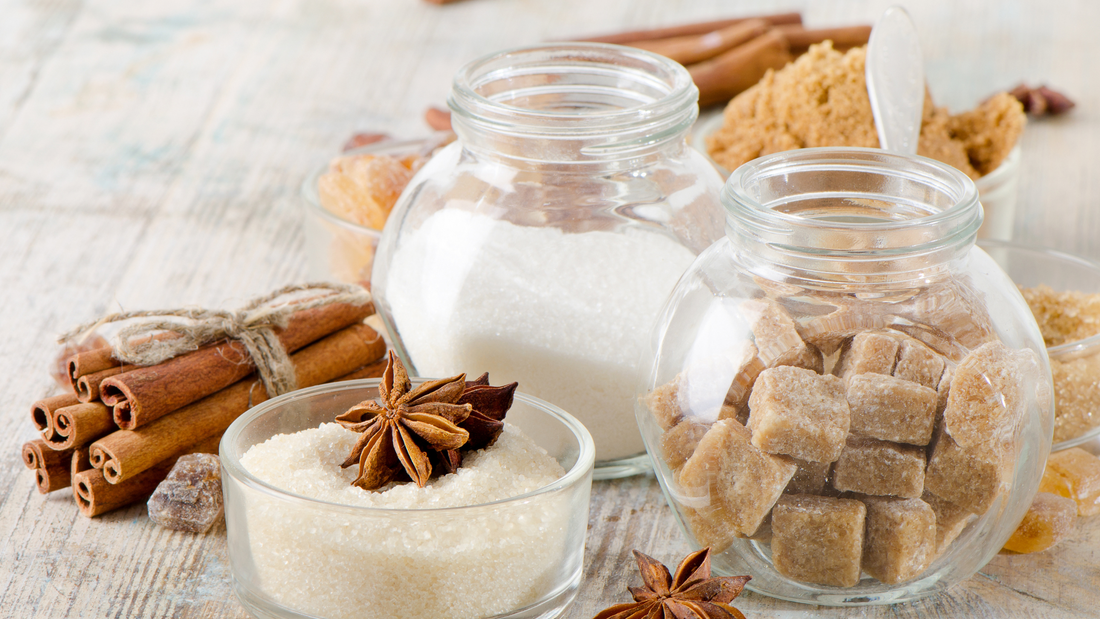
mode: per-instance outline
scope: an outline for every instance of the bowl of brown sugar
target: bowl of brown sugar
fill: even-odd
[[[1053,451],[1081,447],[1095,454],[1100,454],[1100,262],[1051,249],[995,240],[982,240],[977,244],[993,257],[1019,287],[1034,315],[1046,344],[1053,378],[1055,401],[1054,441]]]

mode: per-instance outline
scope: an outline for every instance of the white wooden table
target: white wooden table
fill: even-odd
[[[372,130],[410,138],[427,133],[420,116],[427,106],[443,104],[455,69],[477,56],[510,46],[637,27],[801,9],[808,26],[870,23],[890,2],[850,0],[823,3],[711,0],[474,0],[440,7],[412,0],[0,0],[0,395],[0,616],[22,617],[238,617],[246,615],[231,592],[223,526],[204,536],[170,532],[152,525],[139,505],[92,520],[78,516],[67,491],[41,496],[18,458],[19,445],[35,436],[27,415],[29,404],[54,389],[46,373],[56,333],[108,311],[196,304],[230,308],[253,296],[306,277],[297,186],[310,169],[326,161],[353,131]],[[939,102],[958,110],[1021,81],[1050,83],[1079,102],[1068,118],[1034,122],[1025,133],[1015,238],[1100,258],[1100,4],[1091,1],[927,0],[906,2],[920,32],[932,91]],[[737,604],[751,617],[1094,617],[1100,602],[1100,520],[1082,520],[1074,536],[1052,551],[1026,556],[1000,555],[979,574],[939,597],[892,607],[835,609],[799,606],[746,593]],[[652,477],[594,484],[583,588],[567,617],[590,617],[605,606],[627,600],[626,586],[640,584],[629,553],[634,547],[674,565],[688,550]]]

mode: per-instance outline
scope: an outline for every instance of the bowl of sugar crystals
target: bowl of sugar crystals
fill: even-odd
[[[221,442],[228,553],[237,597],[253,616],[268,618],[484,618],[535,619],[559,616],[576,595],[581,578],[594,453],[591,437],[582,424],[559,408],[519,391],[516,384],[490,385],[488,375],[434,379],[411,378],[392,354],[383,378],[341,382],[295,391],[258,405],[232,423]]]
[[[953,168],[933,160],[869,149],[836,147],[803,149],[766,156],[739,167],[728,180],[721,198],[727,214],[727,235],[700,255],[677,284],[655,326],[648,365],[641,374],[636,409],[639,426],[669,504],[692,547],[712,547],[714,569],[725,574],[752,574],[749,589],[777,598],[824,605],[884,604],[914,599],[940,591],[973,574],[1003,547],[1035,495],[1051,445],[1053,424],[1051,376],[1042,336],[1015,284],[974,241],[983,217],[973,181]]]
[[[393,344],[413,374],[431,376],[485,370],[505,381],[517,380],[530,394],[556,404],[581,420],[592,433],[596,449],[596,479],[646,472],[651,466],[633,420],[634,381],[652,323],[676,281],[699,252],[722,236],[721,177],[699,152],[688,146],[685,136],[698,115],[697,90],[685,68],[671,60],[642,50],[611,45],[574,43],[536,46],[501,52],[471,62],[456,75],[449,103],[457,141],[436,154],[411,180],[386,223],[373,267],[372,292]]]

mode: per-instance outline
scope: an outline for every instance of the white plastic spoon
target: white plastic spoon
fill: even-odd
[[[917,32],[907,12],[899,6],[892,6],[883,13],[873,27],[868,44],[865,77],[876,129],[882,149],[905,154],[916,154],[919,136],[925,92],[923,61]]]

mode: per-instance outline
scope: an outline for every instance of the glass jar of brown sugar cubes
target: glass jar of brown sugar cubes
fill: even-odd
[[[973,574],[998,552],[1020,521],[1037,490],[1052,439],[1051,377],[1042,337],[1017,287],[974,241],[983,216],[972,180],[952,168],[929,159],[866,149],[826,148],[784,152],[747,163],[732,174],[721,197],[727,212],[727,236],[703,252],[680,280],[655,327],[649,369],[639,390],[638,422],[669,502],[693,547],[712,547],[714,567],[722,573],[751,574],[750,589],[779,598],[828,605],[882,604],[908,600],[940,591]]]

